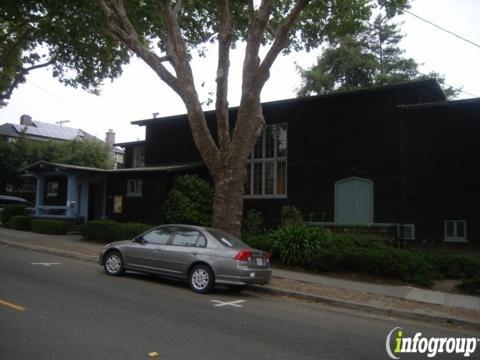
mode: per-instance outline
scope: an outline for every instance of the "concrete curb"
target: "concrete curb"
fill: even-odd
[[[95,262],[99,261],[97,256],[87,255],[69,251],[56,249],[28,244],[22,244],[5,240],[0,239],[0,243],[2,243],[8,246],[25,249],[46,253],[77,259],[82,261]]]
[[[252,286],[247,289],[258,292],[278,296],[286,296],[308,301],[320,303],[336,307],[346,308],[346,309],[371,313],[384,316],[392,316],[402,318],[407,318],[412,320],[433,322],[445,325],[463,326],[464,327],[473,328],[477,330],[480,329],[480,322],[464,319],[446,316],[432,314],[428,314],[420,312],[413,312],[387,308],[370,304],[359,303],[306,293],[296,291],[273,288],[266,286]]]
[[[460,326],[478,329],[480,328],[480,322],[458,318],[439,315],[393,309],[377,306],[370,304],[359,303],[306,293],[296,291],[273,288],[266,286],[249,286],[248,289],[256,292],[279,296],[286,296],[308,301],[320,303],[336,307],[346,308],[346,309],[371,313],[384,316],[392,316],[420,321],[428,321],[448,325]],[[18,243],[0,239],[0,243],[13,247],[25,249],[67,257],[85,261],[97,263],[98,256],[87,255],[69,251],[49,248],[35,245]]]

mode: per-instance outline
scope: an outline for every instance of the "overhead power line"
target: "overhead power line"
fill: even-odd
[[[453,32],[444,28],[444,27],[438,25],[432,22],[413,13],[407,10],[402,10],[406,13],[417,18],[422,21],[427,23],[445,32],[462,40],[466,42],[479,48],[480,48],[480,45]]]

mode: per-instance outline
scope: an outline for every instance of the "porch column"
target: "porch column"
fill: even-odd
[[[68,216],[73,216],[77,215],[78,211],[77,209],[78,207],[78,191],[77,180],[76,175],[68,175],[67,192],[67,200],[66,207],[67,205],[66,214]]]
[[[35,213],[36,215],[40,215],[42,213],[42,209],[38,207],[44,205],[45,180],[44,175],[37,175],[36,178],[36,188]]]

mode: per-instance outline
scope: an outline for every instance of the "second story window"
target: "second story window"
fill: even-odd
[[[273,124],[271,125],[266,125],[247,161],[245,185],[245,197],[286,197],[287,191],[287,124]]]
[[[143,146],[138,146],[133,148],[133,153],[132,166],[133,168],[137,168],[144,167],[145,165],[145,147]]]

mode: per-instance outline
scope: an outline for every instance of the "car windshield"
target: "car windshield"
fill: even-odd
[[[227,247],[239,249],[244,248],[249,248],[246,244],[236,237],[230,234],[220,230],[216,229],[208,228],[210,229],[207,229],[209,233],[223,245]]]

